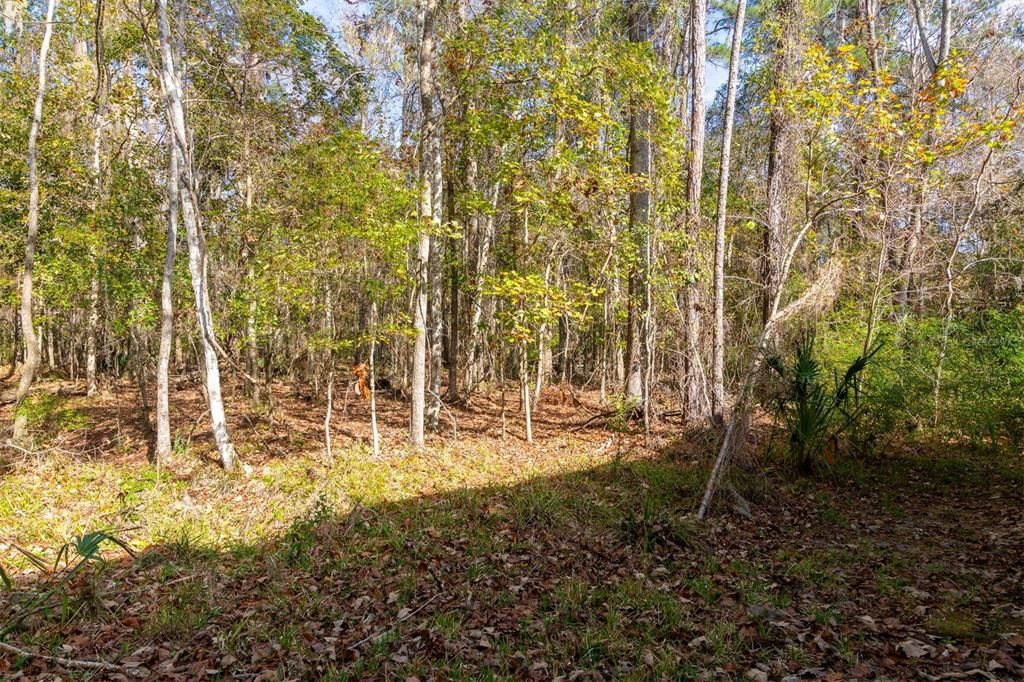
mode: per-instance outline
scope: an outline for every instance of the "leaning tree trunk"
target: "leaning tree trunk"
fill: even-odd
[[[712,416],[717,421],[722,421],[725,397],[724,384],[724,358],[725,336],[724,313],[725,268],[724,261],[731,146],[734,125],[739,66],[742,48],[742,37],[747,0],[738,0],[732,37],[726,103],[724,115],[723,137],[720,161],[715,233],[714,264],[714,326],[712,356]]]
[[[200,229],[198,207],[194,196],[195,184],[188,146],[188,136],[182,99],[181,84],[174,65],[166,0],[157,0],[160,46],[162,62],[161,79],[166,100],[166,110],[172,143],[178,154],[179,170],[178,178],[169,178],[169,182],[179,182],[182,214],[188,244],[189,266],[196,309],[199,333],[202,344],[206,390],[213,434],[222,467],[227,470],[234,469],[235,453],[227,427],[221,389],[216,340],[208,293],[205,250]]]
[[[699,520],[706,518],[716,491],[732,458],[745,439],[750,422],[757,387],[767,353],[780,329],[790,321],[815,309],[819,311],[826,309],[832,304],[838,291],[843,268],[833,260],[827,263],[817,280],[797,299],[780,310],[781,287],[768,307],[768,318],[763,327],[754,349],[754,355],[746,372],[709,478],[697,514]],[[793,258],[813,223],[808,221],[800,230],[782,259],[781,276],[785,282]]]
[[[37,154],[38,150],[37,143],[41,123],[47,79],[47,59],[53,31],[53,19],[57,0],[48,0],[44,32],[38,60],[38,83],[28,141],[28,167],[29,201],[20,309],[25,348],[25,355],[15,401],[15,416],[12,440],[17,443],[25,440],[27,425],[27,415],[21,408],[29,393],[39,362],[40,350],[32,315],[33,293],[33,270],[38,231],[39,209],[39,188]]]

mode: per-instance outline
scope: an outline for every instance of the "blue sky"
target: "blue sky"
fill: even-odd
[[[317,15],[330,26],[337,28],[343,12],[347,14],[359,9],[364,3],[359,0],[305,0],[304,5],[307,10]],[[706,76],[705,101],[710,104],[717,90],[725,81],[727,77],[727,68],[709,62]]]

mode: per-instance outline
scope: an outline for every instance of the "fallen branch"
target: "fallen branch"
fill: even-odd
[[[390,631],[399,623],[407,620],[422,610],[428,605],[434,601],[444,593],[439,592],[426,601],[414,610],[402,617],[397,618],[392,624],[385,628],[379,630],[373,634],[366,637],[348,648],[351,650],[356,650],[362,645],[368,642],[377,640]]]
[[[22,649],[6,643],[0,642],[0,649],[16,655],[28,658],[37,658],[67,667],[97,670],[118,671],[125,669],[121,666],[101,661],[80,660],[54,656],[38,653]]]
[[[575,425],[572,430],[574,432],[580,431],[599,419],[613,416],[618,410],[611,410],[596,414],[582,422]]]

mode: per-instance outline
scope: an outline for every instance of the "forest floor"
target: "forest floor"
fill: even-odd
[[[0,678],[217,680],[474,679],[608,680],[615,679],[1021,679],[1024,675],[1024,467],[1021,455],[918,442],[894,444],[868,462],[840,459],[829,473],[810,478],[788,476],[761,453],[760,467],[733,476],[736,494],[724,493],[711,521],[700,526],[691,519],[714,451],[714,434],[679,435],[679,424],[659,424],[646,448],[643,436],[612,430],[599,420],[578,428],[600,409],[597,395],[548,390],[536,411],[536,444],[525,444],[514,391],[509,391],[506,429],[497,393],[442,413],[442,428],[421,453],[405,446],[406,406],[396,400],[382,400],[383,455],[375,459],[368,449],[367,405],[353,396],[335,401],[333,458],[323,451],[323,407],[281,385],[273,422],[237,394],[228,398],[230,421],[246,471],[227,474],[214,465],[199,391],[183,387],[172,397],[176,458],[160,472],[150,465],[132,389],[119,385],[93,398],[60,394],[65,384],[45,383],[30,415],[39,440],[35,452],[0,451],[0,564],[14,585],[0,588],[0,626],[31,610],[18,629],[0,639]],[[49,570],[64,542],[103,529],[133,549],[133,556],[114,542],[63,586],[51,589],[64,573]],[[106,662],[118,670],[90,670],[58,659]],[[751,452],[765,452],[764,430],[752,434]]]

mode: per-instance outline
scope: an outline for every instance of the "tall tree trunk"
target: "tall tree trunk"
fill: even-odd
[[[4,29],[7,35],[20,37],[24,23],[23,14],[27,8],[27,0],[4,0],[3,7],[3,13]]]
[[[166,100],[166,114],[173,144],[178,153],[179,176],[168,181],[179,182],[182,213],[188,245],[190,273],[195,301],[199,335],[202,343],[206,390],[213,434],[222,467],[228,471],[235,467],[235,453],[227,427],[221,389],[217,347],[207,282],[207,261],[201,231],[200,218],[195,198],[195,182],[188,143],[188,138],[180,80],[176,71],[172,49],[166,0],[157,0],[160,45],[162,64],[161,79]]]
[[[380,435],[377,420],[376,391],[376,371],[375,358],[377,341],[376,337],[377,329],[377,301],[372,299],[370,313],[370,339],[368,356],[369,372],[371,442],[373,456],[380,457]]]
[[[433,182],[435,177],[435,163],[439,162],[439,149],[435,153],[434,80],[433,74],[434,44],[434,28],[437,0],[421,0],[420,5],[422,32],[419,48],[418,78],[421,104],[421,151],[420,174],[421,190],[419,211],[421,220],[430,222],[432,227],[439,222],[440,214],[435,215]],[[425,445],[424,428],[425,408],[429,273],[431,252],[431,231],[424,225],[418,238],[417,259],[415,266],[417,281],[414,299],[413,322],[415,333],[412,365],[410,431],[410,442],[417,447]]]
[[[158,464],[170,456],[172,447],[169,416],[169,369],[173,338],[173,281],[176,252],[178,210],[179,206],[177,148],[171,143],[168,153],[168,200],[165,255],[161,288],[160,311],[161,322],[156,381],[156,440],[155,457]]]
[[[533,404],[539,405],[546,378],[551,378],[552,356],[550,345],[550,334],[548,322],[544,320],[540,325],[538,332],[538,358]],[[544,275],[545,290],[549,284],[551,265],[549,256]],[[545,295],[545,305],[548,299]]]
[[[441,404],[441,383],[443,367],[444,333],[443,285],[441,255],[441,236],[432,236],[430,242],[430,266],[428,270],[429,282],[428,309],[429,366],[429,391],[430,395],[425,416],[427,429],[434,432],[438,429]],[[435,193],[434,210],[436,215],[440,210]]]
[[[246,350],[247,370],[249,377],[246,382],[248,392],[253,401],[258,403],[261,399],[259,382],[256,378],[259,373],[258,340],[256,320],[257,304],[255,295],[250,291],[247,307],[246,322]],[[245,157],[246,169],[244,185],[244,201],[247,219],[251,221],[255,190],[252,173],[250,169],[249,148],[249,142],[247,138],[245,146]],[[247,262],[246,277],[251,289],[255,287],[255,271],[254,262],[256,254],[256,236],[250,233],[246,235],[246,256]]]
[[[44,32],[38,59],[38,81],[28,141],[28,168],[29,200],[24,265],[22,280],[20,310],[25,346],[25,354],[14,406],[15,417],[12,439],[15,443],[26,441],[27,415],[21,408],[29,393],[39,362],[40,350],[32,315],[33,295],[33,271],[36,245],[38,237],[39,203],[39,185],[37,156],[38,150],[37,143],[41,124],[47,80],[47,59],[53,31],[53,21],[57,0],[48,0]]]
[[[731,150],[742,43],[746,4],[746,0],[739,0],[736,10],[730,53],[730,60],[720,162],[715,231],[714,266],[714,327],[712,357],[712,417],[720,423],[723,418],[725,397],[724,380],[725,317],[724,313],[725,269],[725,241]]]
[[[950,49],[951,27],[951,0],[942,0],[940,14],[940,24],[939,45],[938,64],[945,62],[949,55]]]
[[[426,413],[426,426],[431,432],[438,429],[441,406],[441,386],[445,332],[444,327],[443,285],[442,240],[438,229],[443,223],[443,194],[445,190],[442,157],[442,112],[435,112],[426,128],[431,133],[429,186],[432,192],[431,209],[431,219],[435,229],[430,241],[429,269],[428,322],[430,369],[430,398]],[[436,90],[436,83],[432,81],[431,88]]]
[[[629,215],[630,233],[638,248],[639,266],[631,270],[628,291],[627,370],[625,392],[628,400],[639,410],[646,415],[645,370],[648,365],[648,333],[651,315],[648,292],[649,280],[651,231],[651,112],[646,102],[633,101],[630,106],[629,165],[631,175],[643,177],[644,187],[629,193]],[[630,3],[628,17],[630,42],[645,44],[650,43],[653,8],[644,0],[634,0]]]
[[[860,0],[858,9],[861,21],[864,27],[866,49],[871,67],[872,78],[876,77],[880,70],[879,49],[877,34],[877,17],[879,0]]]
[[[704,96],[707,46],[706,39],[707,0],[692,0],[690,7],[691,45],[690,123],[689,130],[690,145],[687,169],[687,227],[694,246],[699,241],[702,219],[700,202],[702,191],[705,132],[705,109]],[[702,323],[701,319],[702,293],[698,286],[694,284],[686,287],[683,293],[684,325],[684,338],[683,413],[686,419],[697,422],[707,419],[709,403],[705,400],[705,380],[701,358]],[[690,269],[695,271],[703,266],[698,259],[691,257],[689,263]]]
[[[496,183],[491,191],[491,212],[481,220],[477,218],[477,225],[482,225],[478,240],[474,275],[475,279],[474,302],[470,324],[470,351],[471,355],[465,388],[467,396],[472,393],[483,379],[485,373],[486,351],[486,341],[485,324],[490,324],[493,320],[493,297],[484,297],[484,279],[490,272],[492,260],[491,254],[495,241],[495,219],[494,215],[501,187]]]
[[[99,323],[99,309],[100,287],[95,253],[91,256],[93,261],[91,265],[94,270],[90,278],[89,304],[87,318],[86,347],[86,394],[90,396],[94,395],[98,389],[97,374],[97,335]]]
[[[531,403],[529,384],[529,375],[528,352],[527,344],[525,342],[520,344],[518,349],[519,363],[520,396],[522,409],[524,414],[526,439],[529,444],[533,442]]]
[[[901,288],[898,299],[902,312],[906,313],[911,296],[916,293],[920,295],[919,284],[916,280],[915,268],[917,264],[920,241],[923,237],[924,211],[928,193],[926,168],[920,171],[920,178],[913,182],[909,191],[912,195],[912,212],[909,231],[905,241],[904,251],[901,261],[900,284]],[[933,51],[929,42],[928,31],[920,0],[911,0],[914,13],[914,21],[919,33],[919,43],[927,65],[928,76],[934,77],[939,68],[948,57],[950,48],[951,28],[951,11],[950,0],[942,0],[940,11],[940,20],[938,53]],[[924,138],[925,145],[932,144],[933,136],[932,131],[927,131]],[[915,91],[923,84],[916,78],[913,87]]]
[[[793,158],[795,141],[794,124],[784,102],[771,107],[770,117],[767,180],[767,219],[762,235],[762,325],[768,324],[771,314],[771,308],[781,285],[781,263],[785,228],[789,218],[787,185],[791,182],[795,164]],[[779,91],[792,82],[798,65],[800,44],[800,0],[779,0],[777,14],[781,28],[776,44],[772,67],[774,90]]]
[[[448,400],[453,403],[459,401],[458,375],[460,344],[460,293],[459,260],[456,256],[457,245],[454,239],[449,239],[449,249],[452,260],[449,275],[449,312],[448,339]]]
[[[93,149],[92,167],[95,197],[93,205],[94,229],[98,229],[100,210],[106,199],[106,184],[103,172],[102,158],[103,136],[106,125],[108,84],[103,46],[103,1],[96,3],[95,34],[95,72],[96,80]],[[100,284],[99,259],[95,245],[90,250],[90,261],[91,274],[88,317],[87,322],[86,393],[90,396],[97,392],[97,365],[96,360],[98,328],[99,324]]]

